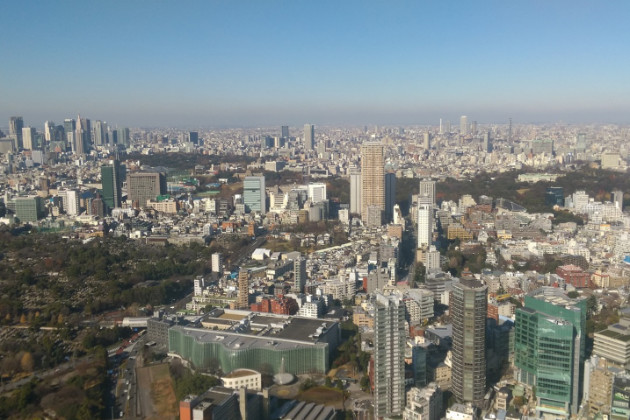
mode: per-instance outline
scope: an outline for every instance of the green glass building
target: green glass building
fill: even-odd
[[[585,331],[586,317],[586,299],[571,299],[559,288],[543,287],[526,295],[524,307],[516,310],[515,345],[515,365],[519,369],[518,377],[520,381],[536,388],[537,405],[536,409],[538,418],[548,414],[567,418],[579,411],[585,353],[586,335]]]
[[[191,363],[198,368],[207,368],[213,366],[220,366],[223,371],[228,372],[240,368],[244,368],[276,374],[280,372],[283,366],[285,372],[294,374],[317,373],[324,373],[328,372],[331,348],[328,342],[322,341],[284,339],[275,337],[253,335],[178,326],[174,326],[168,330],[168,339],[169,353],[177,356]],[[339,335],[338,325],[334,324],[331,335]]]

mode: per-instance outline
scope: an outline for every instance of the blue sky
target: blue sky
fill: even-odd
[[[272,1],[168,1],[152,0],[52,1],[4,0],[0,8],[3,16],[0,37],[0,127],[13,115],[23,115],[27,125],[40,126],[46,118],[58,121],[77,114],[129,126],[174,126],[185,127],[326,124],[437,124],[439,117],[456,122],[462,113],[479,122],[505,122],[511,116],[515,122],[630,122],[630,28],[627,22],[630,11],[629,1]]]

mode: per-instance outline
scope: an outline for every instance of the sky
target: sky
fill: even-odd
[[[0,39],[0,126],[7,126],[10,115],[22,115],[26,125],[43,126],[44,120],[60,121],[78,115],[133,127],[240,127],[313,124],[320,125],[389,125],[438,124],[440,118],[457,123],[461,114],[480,123],[506,123],[510,117],[517,123],[546,122],[588,123],[630,123],[630,26],[630,1],[516,1],[368,1],[281,1],[267,0],[177,1],[145,0],[57,1],[3,0]]]

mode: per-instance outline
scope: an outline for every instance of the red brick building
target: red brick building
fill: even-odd
[[[565,265],[557,268],[556,273],[559,276],[564,279],[567,284],[570,284],[577,288],[585,288],[591,286],[591,280],[590,282],[591,275],[583,270],[583,269],[575,265]]]

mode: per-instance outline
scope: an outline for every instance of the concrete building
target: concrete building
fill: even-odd
[[[393,172],[389,172],[385,174],[385,210],[384,214],[385,222],[389,223],[393,220],[393,216],[396,197],[396,174]]]
[[[453,320],[452,373],[452,391],[457,400],[461,402],[468,402],[478,405],[482,404],[486,389],[486,325],[487,303],[487,286],[477,280],[462,279],[459,283],[454,283],[451,300],[451,316]]]
[[[431,383],[424,388],[412,387],[407,393],[407,403],[403,415],[403,420],[438,420],[441,418],[442,406],[442,392],[436,383]]]
[[[249,390],[254,390],[258,391],[262,390],[262,373],[249,369],[236,369],[221,378],[224,387],[233,389],[246,388]]]
[[[137,172],[129,175],[127,184],[128,190],[128,197],[127,202],[132,204],[133,207],[140,208],[146,208],[148,200],[156,200],[158,196],[165,195],[167,191],[166,174],[159,172]]]
[[[617,323],[609,326],[604,330],[594,333],[594,339],[593,354],[604,358],[609,361],[613,365],[623,369],[630,370],[630,319],[623,317]]]
[[[246,269],[241,269],[238,276],[238,296],[237,303],[238,309],[249,309],[249,271]]]
[[[361,150],[361,170],[362,190],[361,197],[362,201],[361,208],[361,215],[363,222],[367,221],[370,207],[382,213],[385,209],[385,189],[383,144],[375,142],[369,142],[362,145]],[[377,218],[373,216],[374,221]]]
[[[362,215],[362,178],[360,170],[353,170],[350,175],[350,213]]]
[[[420,196],[418,206],[417,229],[417,248],[427,248],[432,244],[433,228],[433,205],[429,196]]]
[[[376,418],[397,416],[401,415],[405,407],[404,356],[406,339],[405,322],[405,306],[401,299],[395,296],[386,296],[377,292],[374,299],[375,313],[374,356],[374,409]]]
[[[265,180],[264,176],[249,176],[244,179],[243,189],[243,201],[245,205],[245,210],[248,212],[254,212],[262,214],[266,214],[267,210],[266,203]]]
[[[315,146],[315,126],[312,124],[304,124],[304,150],[313,150]]]

